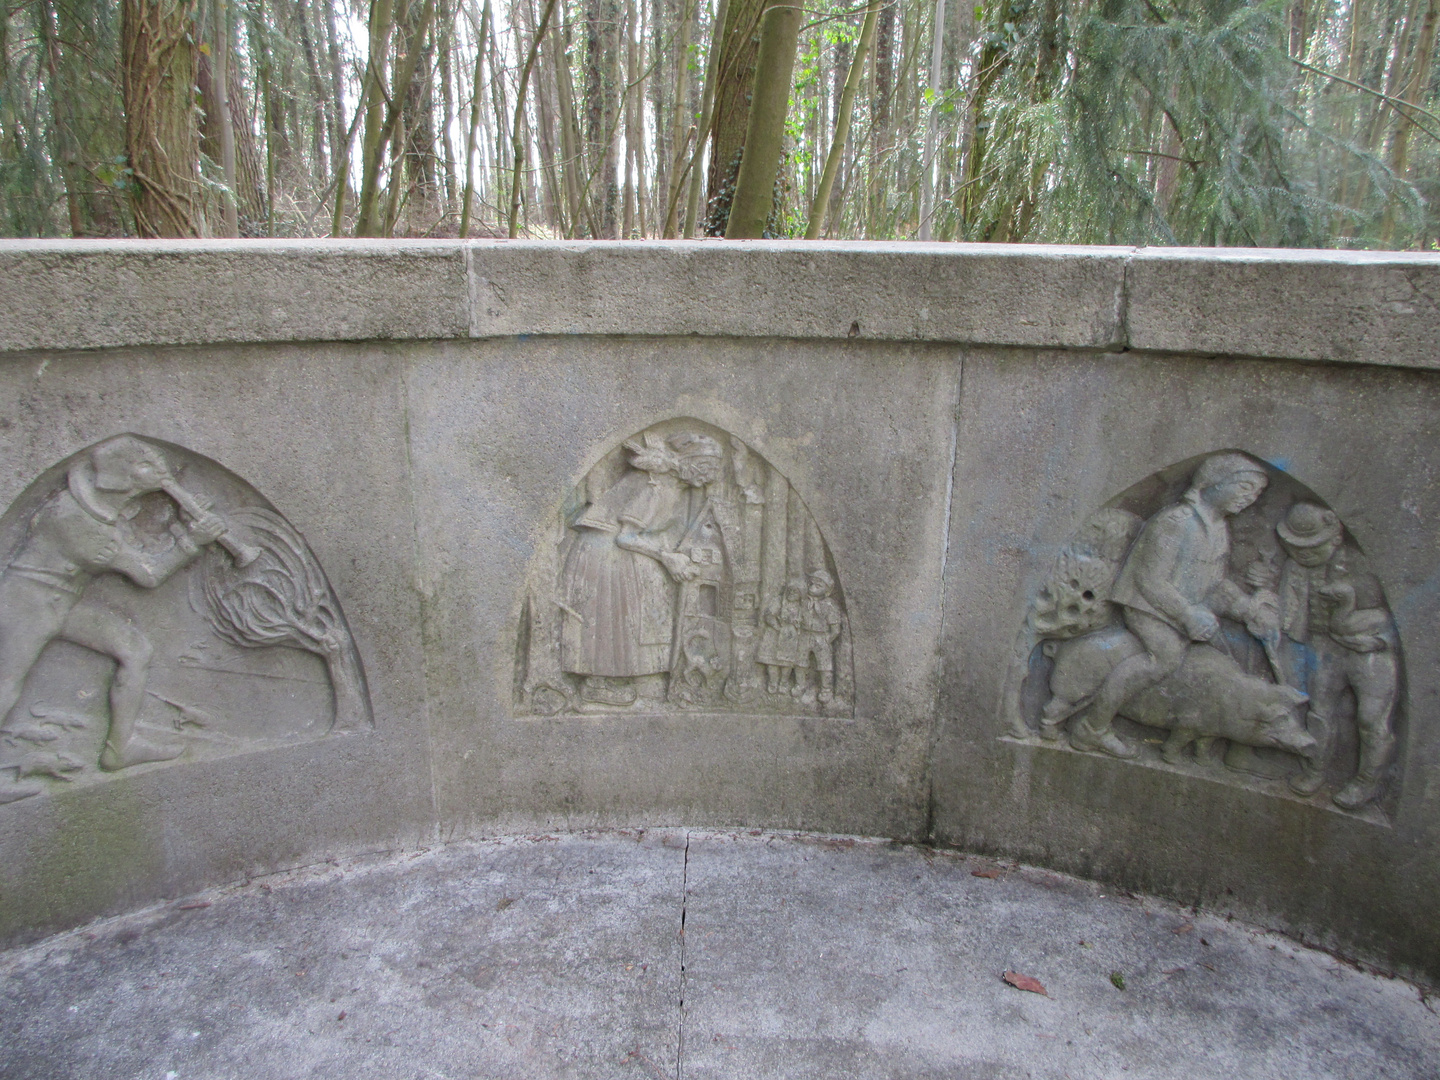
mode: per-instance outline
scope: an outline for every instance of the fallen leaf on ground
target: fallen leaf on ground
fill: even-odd
[[[995,879],[1002,877],[1004,873],[1003,869],[995,868],[988,868],[980,870],[973,870],[972,875],[980,878]]]
[[[1110,981],[1118,990],[1126,990],[1126,981],[1122,972],[1115,971],[1110,974]]]
[[[1190,932],[1194,930],[1194,925],[1190,923],[1186,923],[1173,929],[1171,933],[1178,935],[1182,935]]]
[[[177,910],[191,910],[207,908],[212,905],[210,901],[196,901],[177,905]]]
[[[1004,982],[1020,990],[1034,993],[1049,997],[1045,986],[1035,978],[1008,970],[1002,976]]]

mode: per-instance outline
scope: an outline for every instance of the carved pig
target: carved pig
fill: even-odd
[[[1120,714],[1141,724],[1172,731],[1161,752],[1166,761],[1176,763],[1183,748],[1202,736],[1223,738],[1250,746],[1276,748],[1304,756],[1317,746],[1297,717],[1296,708],[1308,700],[1306,695],[1288,686],[1272,683],[1244,672],[1231,658],[1208,645],[1192,645],[1179,671],[1124,702]],[[1138,641],[1127,631],[1117,626],[1071,641],[1053,644],[1054,665],[1049,684],[1053,696],[1044,713],[1052,723],[1079,710],[1117,663],[1142,649]]]

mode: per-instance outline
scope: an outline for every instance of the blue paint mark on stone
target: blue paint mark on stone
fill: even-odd
[[[1288,472],[1291,463],[1289,458],[1276,458],[1274,459],[1268,459],[1268,464],[1282,472]]]

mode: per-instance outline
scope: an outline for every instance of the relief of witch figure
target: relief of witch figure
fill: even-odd
[[[679,417],[655,424],[603,454],[557,509],[548,541],[538,545],[528,573],[519,624],[514,689],[518,716],[651,709],[851,716],[854,708],[852,649],[842,581],[816,521],[784,475],[736,436],[697,419]],[[781,598],[789,581],[811,595],[785,608]],[[788,644],[779,658],[773,642],[783,621]]]
[[[565,566],[563,580],[562,670],[583,677],[582,700],[609,705],[630,705],[637,697],[633,677],[665,673],[672,667],[676,582],[693,579],[698,571],[689,556],[677,550],[699,510],[692,495],[717,479],[723,458],[720,444],[707,436],[685,432],[651,445],[627,444],[633,469],[585,510],[573,524],[579,535]]]

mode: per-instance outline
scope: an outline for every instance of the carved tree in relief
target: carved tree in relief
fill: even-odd
[[[784,477],[739,439],[698,420],[670,420],[625,441],[592,469],[562,509],[561,520],[535,560],[521,628],[516,685],[517,709],[538,714],[668,709],[850,715],[853,710],[853,680],[848,622],[832,558],[811,515]]]
[[[1240,452],[1225,452],[1179,464],[1140,483],[1091,516],[1060,552],[1050,573],[1033,597],[1013,657],[1003,707],[1013,736],[1126,759],[1150,759],[1152,741],[1166,766],[1247,773],[1277,793],[1324,800],[1351,813],[1383,803],[1399,744],[1396,732],[1401,683],[1401,643],[1381,585],[1335,512],[1290,476]],[[1162,741],[1145,736],[1154,728],[1168,733]]]

